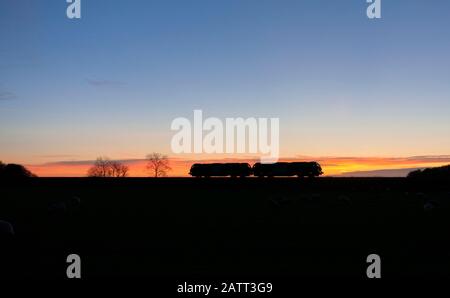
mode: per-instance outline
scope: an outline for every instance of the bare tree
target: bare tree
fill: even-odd
[[[110,175],[110,162],[109,158],[105,157],[98,157],[95,162],[93,166],[88,170],[88,176],[93,177],[109,177]]]
[[[128,175],[129,168],[125,165],[117,161],[112,161],[106,157],[100,157],[96,159],[94,164],[88,171],[88,177],[125,177]]]
[[[119,162],[115,161],[113,161],[110,166],[111,166],[112,177],[127,177],[128,175],[129,167]]]
[[[147,169],[151,172],[154,177],[162,177],[167,176],[167,172],[172,170],[170,166],[169,165],[169,160],[167,156],[159,153],[154,153],[147,155]]]

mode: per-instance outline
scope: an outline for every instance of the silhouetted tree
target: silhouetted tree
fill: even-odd
[[[432,179],[450,179],[450,165],[445,166],[430,168],[426,168],[422,170],[416,170],[409,173],[407,177],[410,179]]]
[[[167,172],[171,170],[171,168],[169,165],[169,160],[167,156],[159,153],[154,153],[147,155],[147,169],[151,172],[154,177],[162,177],[167,176]]]
[[[115,161],[114,160],[111,164],[112,177],[127,177],[128,175],[129,167],[119,162]]]
[[[420,177],[420,176],[422,172],[419,168],[418,170],[415,170],[408,173],[407,177],[410,178],[416,178]]]
[[[110,177],[109,173],[110,171],[110,162],[109,158],[105,157],[98,157],[95,162],[93,166],[88,170],[88,176],[93,177]]]
[[[22,165],[16,164],[5,164],[1,162],[0,163],[0,178],[17,179],[25,178],[38,177]]]
[[[125,177],[128,175],[129,168],[125,165],[117,161],[112,161],[106,157],[100,157],[96,159],[94,164],[88,171],[88,177]]]

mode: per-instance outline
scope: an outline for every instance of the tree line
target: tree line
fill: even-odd
[[[128,177],[130,168],[121,161],[116,160],[112,160],[107,157],[98,157],[92,166],[88,169],[87,174],[88,177],[113,177],[117,178],[124,177]],[[168,156],[154,152],[146,156],[147,165],[146,166],[149,176],[156,177],[165,177],[171,169]],[[18,164],[6,164],[0,161],[0,179],[16,179],[38,177],[30,171],[25,166]]]
[[[107,157],[98,157],[94,163],[94,165],[88,170],[87,175],[89,177],[114,177],[118,178],[123,177],[128,177],[129,171],[129,167],[124,164],[123,162],[119,161],[112,160]],[[157,177],[165,177],[171,169],[169,160],[168,156],[158,153],[154,152],[154,153],[147,155],[146,158],[147,165],[146,166],[150,176]]]

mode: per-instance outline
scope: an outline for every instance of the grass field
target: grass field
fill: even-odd
[[[0,219],[10,221],[15,227],[15,236],[2,241],[2,273],[9,277],[21,277],[64,278],[66,273],[66,256],[72,253],[80,254],[82,261],[84,278],[109,277],[231,276],[235,277],[258,276],[352,277],[364,279],[367,266],[366,257],[373,253],[380,254],[383,277],[450,277],[450,238],[449,227],[450,187],[442,183],[422,184],[412,183],[402,178],[321,178],[313,180],[284,179],[198,179],[190,178],[138,179],[38,178],[19,184],[2,184],[0,191]],[[435,208],[424,210],[425,201],[433,201]]]

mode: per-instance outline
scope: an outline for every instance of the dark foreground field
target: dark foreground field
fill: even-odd
[[[75,252],[82,257],[82,278],[111,277],[205,277],[278,277],[282,276],[327,277],[332,276],[366,278],[366,257],[374,252],[382,258],[382,276],[386,278],[407,277],[450,277],[450,219],[449,214],[450,188],[442,183],[426,184],[410,183],[405,179],[379,178],[322,178],[311,181],[292,179],[200,179],[178,178],[156,179],[47,179],[41,178],[17,184],[3,183],[0,190],[0,219],[14,223],[15,237],[2,239],[2,273],[9,277],[66,278],[66,256]],[[424,210],[424,204],[427,200],[434,203]]]

